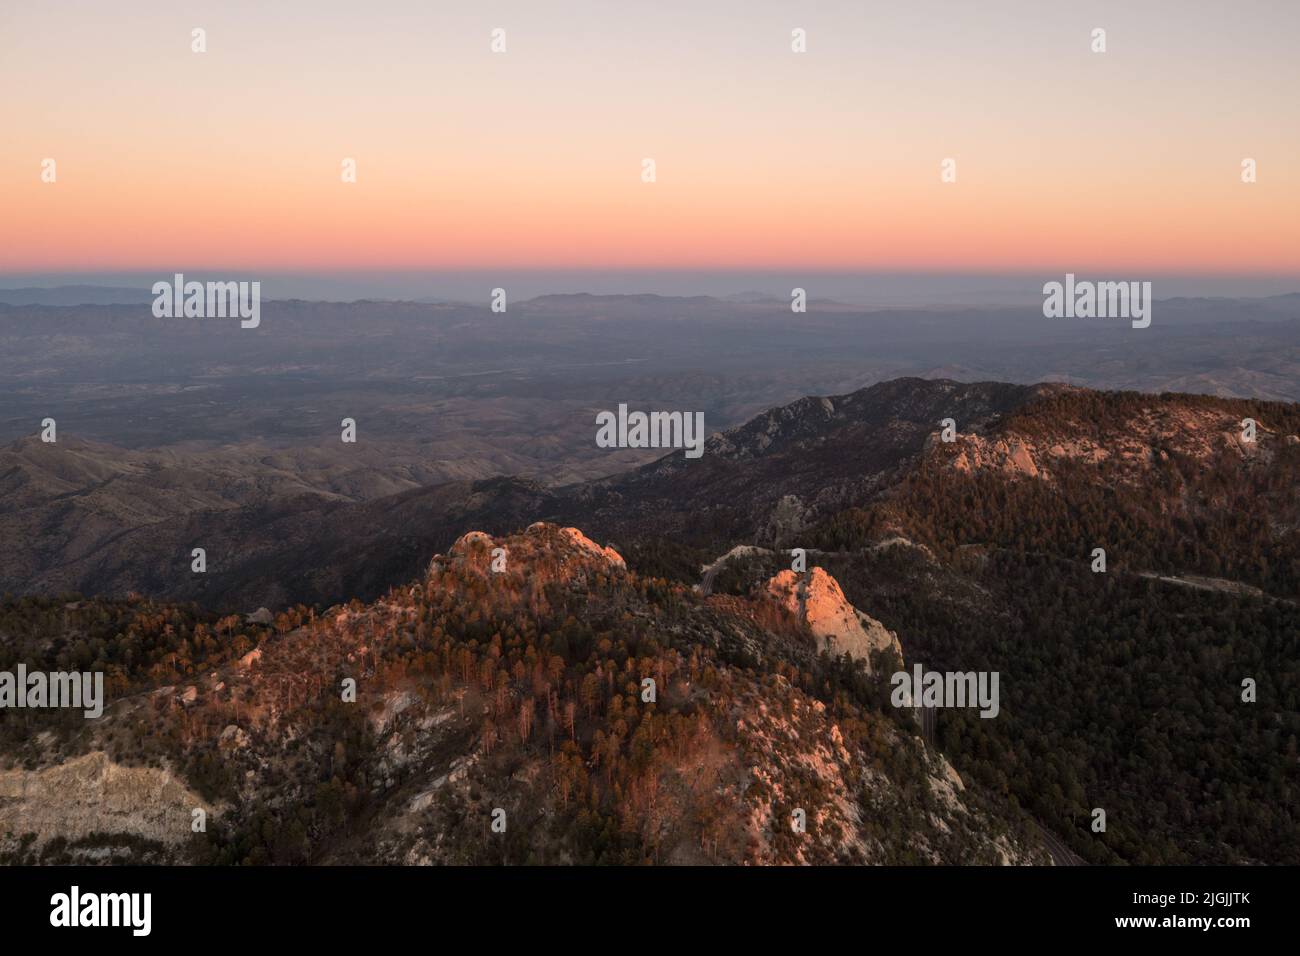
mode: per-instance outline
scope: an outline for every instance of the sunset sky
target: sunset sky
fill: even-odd
[[[1246,274],[1300,274],[1300,2],[705,2],[289,2],[41,2],[0,5],[0,273],[214,267],[299,269],[624,268],[793,268],[968,271],[1138,269]],[[490,52],[490,30],[505,28],[508,53]],[[1242,158],[1258,161],[1258,183],[1241,183]],[[1092,28],[1106,28],[1108,52],[1089,51]],[[807,30],[808,53],[791,53],[791,29]],[[940,182],[940,160],[957,160],[957,183]],[[357,160],[358,183],[340,182],[344,157]],[[207,53],[191,53],[192,28],[207,30]],[[657,183],[641,182],[642,158],[657,161]],[[56,159],[57,183],[41,182],[42,159]]]

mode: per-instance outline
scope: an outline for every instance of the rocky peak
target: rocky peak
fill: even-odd
[[[626,570],[626,562],[613,547],[602,546],[574,527],[563,527],[547,522],[535,522],[522,533],[495,537],[481,531],[469,531],[456,540],[445,555],[436,555],[430,564],[430,572],[435,573],[449,567],[472,567],[483,573],[490,571],[515,575],[523,573],[536,574],[553,569],[556,577],[568,580],[577,572],[592,571]]]
[[[858,610],[848,602],[835,578],[819,567],[814,567],[804,575],[788,569],[780,572],[767,583],[767,594],[805,623],[818,642],[818,648],[834,655],[846,653],[852,658],[865,661],[870,669],[870,656],[873,651],[892,648],[901,661],[902,650],[896,634],[885,628],[883,624]]]

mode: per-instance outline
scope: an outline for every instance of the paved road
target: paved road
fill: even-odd
[[[1083,859],[1071,851],[1058,836],[1035,821],[1035,825],[1056,866],[1076,866],[1087,865]]]
[[[769,556],[775,554],[773,550],[756,546],[745,545],[746,552],[739,555],[734,555],[730,552],[719,557],[711,564],[705,567],[703,576],[699,587],[702,594],[707,596],[711,593],[714,580],[717,574],[729,561],[739,557],[746,557],[756,555]],[[806,549],[806,556],[811,557],[851,557],[860,553],[851,551],[823,551],[815,549]],[[782,554],[788,556],[789,552],[783,549]]]

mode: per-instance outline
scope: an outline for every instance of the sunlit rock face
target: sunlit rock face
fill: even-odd
[[[848,602],[835,578],[819,567],[813,567],[805,576],[791,570],[783,570],[768,582],[768,594],[806,623],[822,650],[835,655],[846,653],[856,660],[863,660],[869,665],[872,651],[892,648],[901,660],[902,651],[896,634],[885,628],[880,622],[857,610]]]
[[[589,538],[578,529],[573,527],[560,528],[562,534],[582,549],[607,560],[610,564],[620,568],[626,568],[625,560],[613,548],[600,546]]]

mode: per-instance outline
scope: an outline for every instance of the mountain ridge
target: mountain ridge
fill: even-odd
[[[858,674],[817,653],[815,636],[785,608],[767,598],[706,597],[628,572],[618,555],[574,529],[540,523],[499,538],[469,531],[431,561],[426,574],[369,605],[354,601],[323,613],[283,612],[268,626],[191,619],[179,609],[91,604],[62,610],[65,628],[76,632],[109,614],[117,631],[183,635],[184,659],[162,647],[153,667],[128,666],[115,676],[119,692],[100,723],[84,730],[50,717],[41,733],[0,741],[23,765],[0,771],[2,857],[14,861],[88,861],[341,863],[596,862],[736,863],[1049,862],[1028,820],[971,792],[946,760],[926,748],[909,717],[889,714]],[[484,828],[499,814],[510,821],[504,840],[483,840]],[[330,690],[353,680],[357,704],[339,703]],[[194,805],[208,812],[204,834],[189,831]],[[156,790],[146,801],[125,799],[141,787]],[[82,820],[65,840],[64,818]],[[842,686],[837,695],[820,688],[822,679]],[[131,743],[148,742],[143,762]],[[154,768],[181,767],[177,778]]]
[[[102,666],[130,718],[98,740],[12,722],[5,753],[31,771],[100,750],[113,768],[172,766],[209,807],[237,806],[214,840],[110,850],[131,858],[236,862],[569,862],[1045,862],[1035,825],[1089,863],[1293,862],[1300,858],[1295,769],[1300,502],[1300,406],[1243,400],[905,378],[838,397],[798,399],[712,439],[714,453],[690,462],[677,452],[627,473],[558,488],[510,477],[445,483],[360,502],[303,499],[192,514],[124,534],[82,568],[153,598],[24,598],[0,603],[0,656],[57,666]],[[953,707],[928,715],[922,728],[889,704],[887,679],[899,650],[929,671],[1002,675],[996,721]],[[492,809],[534,807],[521,836],[485,846],[481,822]],[[370,688],[364,712],[338,708],[330,689],[350,674]],[[801,549],[820,587],[810,615],[793,568]],[[645,677],[655,678],[663,706],[638,739]],[[709,658],[708,695],[666,677]],[[795,808],[807,811],[817,836],[809,842],[782,828]],[[209,573],[189,573],[189,546],[207,542]],[[84,848],[41,845],[42,859],[82,858]],[[1112,821],[1104,837],[1089,827],[1099,805]],[[1218,788],[1198,802],[1189,799],[1209,773]],[[1245,678],[1257,685],[1258,703],[1240,697]],[[570,730],[569,703],[591,723]],[[1243,417],[1258,421],[1254,443],[1243,436]],[[584,704],[597,691],[616,714]],[[213,612],[274,608],[252,618]]]
[[[444,549],[468,527],[502,534],[540,519],[573,525],[631,548],[632,563],[657,542],[671,540],[680,577],[736,544],[796,546],[799,534],[812,536],[806,545],[842,550],[827,522],[868,505],[885,521],[892,499],[936,476],[946,456],[953,456],[973,484],[985,481],[980,455],[1006,462],[1018,455],[1034,472],[1082,468],[1114,480],[1138,483],[1153,473],[1183,483],[1208,482],[1198,509],[1212,508],[1234,466],[1223,454],[1241,455],[1241,462],[1279,458],[1285,468],[1254,469],[1255,481],[1283,482],[1267,493],[1285,523],[1293,520],[1281,494],[1294,462],[1300,411],[1281,403],[1098,392],[1057,384],[1027,386],[914,379],[897,379],[841,396],[802,398],[707,439],[704,457],[690,462],[676,452],[618,475],[552,488],[530,480],[505,477],[416,487],[362,501],[290,482],[265,501],[212,498],[206,506],[121,529],[96,545],[95,514],[112,513],[111,497],[82,518],[77,503],[113,491],[100,482],[79,491],[61,485],[38,494],[31,487],[15,485],[15,464],[36,455],[67,456],[61,446],[41,446],[30,440],[6,450],[11,462],[0,473],[14,495],[22,490],[25,519],[14,509],[1,516],[15,536],[41,542],[34,553],[48,555],[44,570],[17,567],[10,553],[0,591],[140,592],[244,610],[281,603],[336,603],[354,596],[371,597],[417,570],[423,555]],[[872,532],[876,541],[897,534],[935,548],[936,540],[896,519]],[[1251,414],[1260,421],[1257,443],[1232,440],[1230,426]],[[210,569],[204,577],[188,573],[189,553],[205,546]],[[1187,571],[1227,577],[1205,563],[1186,567],[1145,567],[1145,571]],[[1290,523],[1277,529],[1287,555],[1298,549]],[[939,441],[943,419],[953,419],[956,436],[951,444]],[[1179,520],[1164,536],[1201,533]],[[1010,426],[1017,451],[996,445]],[[1159,523],[1174,519],[1157,509],[1141,520]],[[1103,429],[1088,420],[1117,410]],[[46,515],[43,535],[30,516]],[[107,476],[122,472],[116,457]],[[1107,446],[1128,450],[1110,457]],[[84,553],[66,549],[79,541]],[[301,554],[318,556],[303,565]]]

